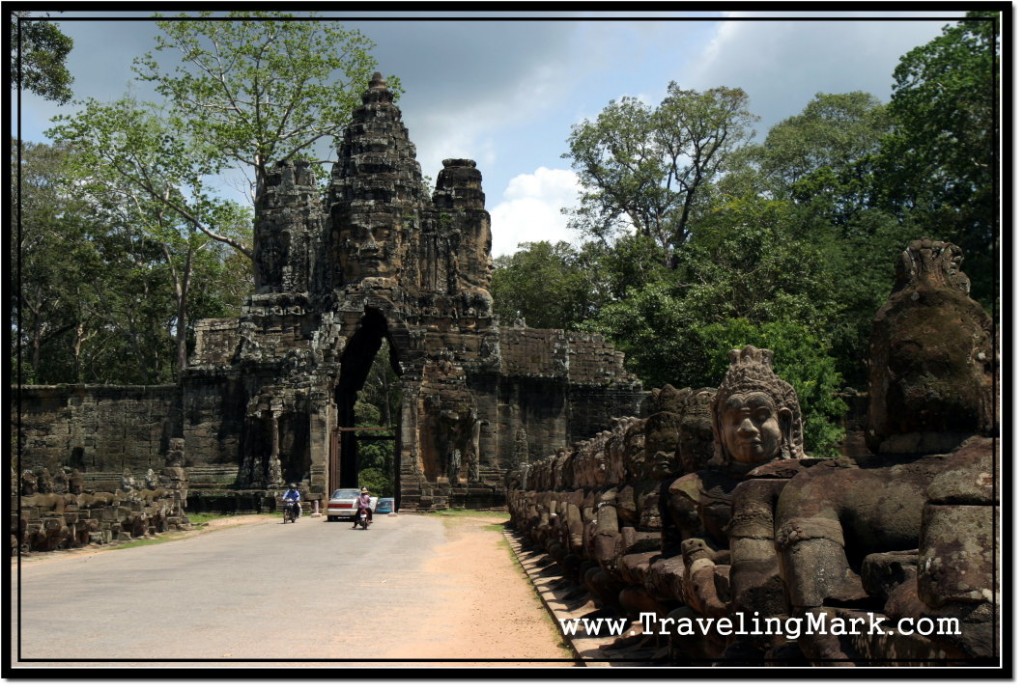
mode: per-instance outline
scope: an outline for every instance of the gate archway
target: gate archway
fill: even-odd
[[[359,453],[360,442],[372,439],[395,439],[394,454],[391,463],[391,474],[396,500],[400,491],[398,455],[401,437],[401,411],[395,411],[385,426],[374,428],[357,428],[356,404],[359,392],[364,388],[381,346],[386,341],[388,345],[390,369],[398,376],[402,373],[398,352],[391,337],[386,318],[379,310],[367,307],[356,331],[348,341],[340,358],[341,371],[334,395],[337,411],[337,426],[332,433],[330,465],[328,475],[330,489],[359,486],[359,475],[362,465]]]

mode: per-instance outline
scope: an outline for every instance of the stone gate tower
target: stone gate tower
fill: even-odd
[[[427,189],[393,93],[379,74],[375,74],[341,141],[325,198],[321,195],[305,162],[281,162],[269,176],[259,204],[254,246],[255,291],[237,319],[204,320],[198,324],[196,352],[182,381],[183,435],[188,456],[197,460],[191,474],[193,487],[259,491],[289,482],[302,482],[310,495],[322,497],[338,486],[356,486],[359,465],[353,406],[382,342],[389,342],[392,368],[401,376],[402,404],[396,434],[401,502],[406,509],[502,504],[505,474],[520,456],[542,457],[598,432],[612,416],[636,414],[642,394],[640,383],[623,368],[623,356],[595,335],[500,325],[491,312],[491,231],[480,172],[472,159],[447,159],[432,192]]]

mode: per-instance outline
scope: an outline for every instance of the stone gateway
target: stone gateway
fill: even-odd
[[[505,500],[505,477],[516,459],[542,457],[595,435],[612,417],[637,414],[643,394],[640,382],[623,368],[623,355],[595,335],[500,325],[491,312],[491,226],[479,170],[471,159],[446,159],[433,191],[428,190],[393,93],[379,73],[373,77],[343,137],[325,194],[317,185],[307,162],[283,161],[272,170],[258,199],[254,239],[255,290],[237,318],[199,320],[195,351],[177,387],[21,387],[20,447],[22,467],[75,468],[87,475],[127,469],[142,477],[150,466],[161,467],[172,438],[182,438],[191,507],[257,509],[284,483],[301,483],[305,499],[324,501],[336,487],[357,487],[359,468],[354,405],[382,343],[388,342],[391,367],[401,379],[402,402],[396,434],[396,490],[403,509],[502,506]],[[106,429],[114,433],[117,443],[104,439]]]

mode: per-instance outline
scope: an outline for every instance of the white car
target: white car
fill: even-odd
[[[358,499],[361,493],[360,488],[341,488],[334,491],[328,501],[326,513],[328,521],[334,521],[351,519],[354,520],[357,513]],[[375,510],[377,501],[377,497],[370,496],[371,511]]]

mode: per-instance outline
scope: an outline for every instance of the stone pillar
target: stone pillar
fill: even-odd
[[[280,411],[275,410],[271,412],[271,450],[270,457],[268,461],[268,474],[267,483],[268,487],[279,487],[283,485],[283,479],[281,465],[281,461],[279,455],[279,423]]]
[[[171,438],[166,456],[166,464],[160,474],[160,482],[172,492],[174,499],[174,503],[171,514],[175,516],[181,516],[185,514],[185,508],[187,504],[188,488],[188,472],[185,467],[184,438]]]
[[[309,451],[311,458],[309,491],[312,496],[321,495],[325,500],[333,488],[327,486],[330,480],[329,474],[331,431],[337,424],[337,409],[335,404],[331,402],[327,394],[313,398],[310,402],[309,431]]]

